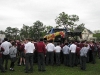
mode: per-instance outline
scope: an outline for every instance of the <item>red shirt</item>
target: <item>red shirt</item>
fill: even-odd
[[[2,58],[2,53],[0,51],[0,58]]]
[[[0,56],[1,59],[2,57],[2,53],[4,50],[5,49],[1,47]]]
[[[99,53],[100,51],[100,45],[97,45],[98,49]]]
[[[25,47],[23,43],[20,47],[20,51],[23,52],[24,52],[24,47]]]
[[[44,53],[46,53],[45,44],[42,42],[38,42],[37,45],[37,52],[42,53],[46,54]]]
[[[19,42],[17,42],[17,50],[20,50],[20,47],[21,43]]]
[[[79,45],[80,48],[84,47],[84,45],[85,44],[81,43]]]
[[[80,55],[80,51],[81,49],[82,48],[78,47],[76,49],[76,54],[79,55]]]

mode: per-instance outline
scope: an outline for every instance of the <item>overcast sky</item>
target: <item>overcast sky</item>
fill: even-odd
[[[57,16],[58,17],[60,13],[64,12],[69,15],[73,15],[74,14],[79,16],[79,20],[78,24],[84,23],[86,28],[90,29],[92,31],[96,30],[100,30],[100,0],[0,0],[0,30],[5,30],[8,26],[13,27],[22,28],[23,24],[27,25],[32,26],[32,24],[38,20],[42,22],[45,26],[46,25],[56,26],[55,20]]]

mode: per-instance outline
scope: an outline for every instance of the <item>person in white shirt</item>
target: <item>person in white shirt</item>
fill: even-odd
[[[68,43],[65,43],[65,45],[62,50],[64,57],[64,64],[65,66],[69,66],[69,55],[70,51],[69,50]]]
[[[60,54],[61,50],[60,43],[57,43],[57,46],[54,48],[56,57],[56,63],[59,67],[60,63]]]
[[[78,46],[76,46],[74,41],[72,41],[72,45],[71,43],[69,50],[70,50],[70,66],[73,67],[74,67],[75,61],[76,48]]]
[[[53,43],[52,42],[54,41],[50,40],[46,47],[47,52],[46,57],[46,65],[48,65],[49,61],[50,58],[50,64],[53,65],[54,63],[54,49],[55,47]]]
[[[31,39],[27,39],[27,44],[25,44],[25,54],[26,64],[26,68],[24,69],[26,69],[25,73],[29,73],[30,72],[28,71],[33,72],[33,55],[35,48],[34,44],[32,42],[31,44]],[[29,70],[29,66],[30,64],[30,68]]]
[[[5,60],[5,70],[9,69],[8,68],[7,66],[8,66],[9,52],[9,50],[11,46],[12,46],[10,42],[9,43],[7,38],[4,38],[4,41],[1,45],[1,46],[4,50],[2,57],[3,61],[3,65]]]

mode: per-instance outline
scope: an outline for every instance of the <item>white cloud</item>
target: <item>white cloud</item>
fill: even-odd
[[[32,25],[35,21],[40,20],[45,25],[54,25],[52,26],[56,25],[55,20],[57,16],[60,16],[58,15],[62,12],[66,12],[65,13],[70,15],[74,14],[78,15],[80,19],[79,22],[80,23],[84,23],[87,28],[91,30],[98,30],[96,29],[100,30],[100,24],[99,26],[100,21],[99,21],[100,19],[100,14],[99,16],[100,9],[99,11],[100,7],[100,4],[99,6],[100,1],[98,0],[94,1],[96,0],[0,0],[0,30],[5,30],[8,26],[21,28],[23,24],[30,25]]]

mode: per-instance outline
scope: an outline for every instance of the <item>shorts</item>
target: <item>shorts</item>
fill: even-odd
[[[20,57],[25,58],[25,53],[24,52],[20,52]]]

